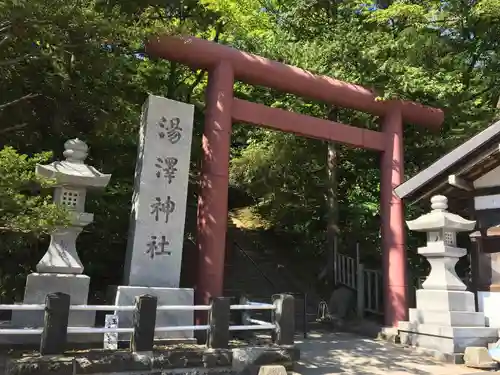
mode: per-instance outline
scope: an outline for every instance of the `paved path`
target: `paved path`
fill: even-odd
[[[487,374],[482,371],[472,369],[459,365],[445,364],[428,357],[416,353],[409,349],[403,348],[393,344],[344,333],[310,333],[308,340],[296,341],[301,351],[301,358],[296,367],[294,375],[322,375],[335,374],[376,375],[382,374],[387,375],[474,375]]]

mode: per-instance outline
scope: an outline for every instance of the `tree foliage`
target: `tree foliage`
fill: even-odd
[[[51,157],[50,153],[35,154],[32,158],[25,155],[20,155],[11,147],[5,147],[0,153],[0,231],[7,231],[40,234],[47,234],[57,226],[63,226],[68,223],[66,210],[51,203],[51,197],[39,195],[38,187],[47,189],[53,187],[53,181],[43,179],[35,175],[35,165],[45,162]],[[33,192],[38,194],[33,196]]]
[[[12,170],[0,179],[11,191],[2,193],[2,225],[24,229],[47,228],[58,220],[58,216],[44,198],[22,195],[21,181],[31,181],[34,163],[42,160],[40,156],[25,157],[15,153],[34,155],[48,149],[58,156],[67,138],[81,137],[91,146],[88,163],[113,176],[106,193],[89,197],[87,211],[95,213],[95,223],[84,231],[78,243],[82,259],[97,291],[103,286],[120,283],[125,249],[133,181],[140,107],[149,92],[196,105],[192,174],[189,204],[195,204],[203,115],[203,94],[207,81],[205,72],[191,70],[179,64],[151,59],[143,54],[144,37],[160,31],[193,35],[226,44],[322,74],[370,87],[382,98],[404,98],[443,108],[446,113],[446,124],[438,134],[409,125],[405,130],[406,148],[406,176],[410,176],[448,150],[490,124],[495,116],[500,89],[499,57],[500,3],[494,0],[479,0],[463,2],[419,1],[394,1],[370,5],[358,0],[333,1],[317,0],[270,0],[88,1],[2,0],[0,6],[0,144],[13,146],[2,151],[0,170]],[[324,251],[326,217],[325,193],[327,144],[321,142],[235,123],[232,136],[231,187],[251,197],[253,212],[267,221],[273,231],[292,241],[291,251],[304,257],[313,258]],[[351,249],[356,241],[361,241],[364,257],[376,267],[379,261],[379,156],[371,152],[339,146],[338,186],[340,230],[343,249]],[[10,234],[2,242],[1,254],[9,254],[9,262],[24,266],[0,270],[5,297],[21,296],[24,276],[38,261],[46,247],[46,238],[38,242]],[[326,119],[332,109],[324,104],[263,88],[236,83],[235,94],[248,100]],[[339,122],[372,129],[378,129],[377,119],[356,111],[338,109]],[[192,227],[193,218],[188,218],[188,227]],[[410,237],[409,248],[415,246]]]
[[[242,47],[309,70],[373,88],[381,97],[410,99],[445,109],[447,121],[439,135],[412,126],[405,129],[406,153],[406,176],[409,177],[448,150],[490,124],[496,112],[495,106],[500,93],[495,83],[499,76],[493,72],[497,64],[496,42],[492,39],[500,26],[495,19],[479,10],[486,4],[480,1],[471,8],[468,3],[428,1],[418,2],[396,1],[386,8],[369,7],[356,1],[320,2],[281,1],[272,5],[279,38],[270,41],[267,37]],[[288,233],[295,232],[301,239],[300,248],[322,250],[325,221],[324,191],[326,152],[320,141],[294,139],[284,134],[277,134],[261,130],[260,140],[251,142],[232,162],[233,181],[256,197],[258,203],[254,209],[263,216],[273,215],[276,226]],[[340,225],[345,246],[353,248],[352,241],[361,241],[362,248],[379,248],[379,180],[378,157],[368,152],[341,147],[339,173]],[[275,95],[271,104],[326,118],[329,109],[318,103],[307,103],[289,96],[281,99]],[[340,112],[341,122],[377,129],[377,120],[355,112],[345,110]],[[373,262],[378,262],[379,256],[373,252]]]

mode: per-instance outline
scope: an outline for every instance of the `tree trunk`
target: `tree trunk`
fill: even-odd
[[[392,1],[390,0],[378,0],[377,3],[378,8],[381,9],[385,9],[389,7],[391,5]]]
[[[338,160],[338,145],[334,142],[327,142],[327,177],[326,192],[327,214],[327,239],[326,243],[327,255],[327,282],[332,290],[335,284],[336,256],[339,230],[338,225],[338,214],[339,210],[338,197],[338,176],[337,172]],[[328,115],[328,120],[337,121],[338,115],[336,108],[332,108]]]

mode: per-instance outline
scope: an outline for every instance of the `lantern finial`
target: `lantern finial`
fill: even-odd
[[[75,163],[82,163],[86,158],[88,154],[88,145],[83,141],[77,138],[70,140],[66,141],[64,145],[65,150],[63,154],[66,158],[67,161]]]
[[[432,210],[437,211],[446,211],[448,207],[448,200],[446,196],[440,195],[436,195],[431,198],[431,206]]]

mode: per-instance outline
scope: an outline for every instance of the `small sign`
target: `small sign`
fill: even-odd
[[[106,332],[108,333],[104,333],[104,349],[115,350],[119,349],[118,348],[118,333],[116,332]],[[118,328],[118,315],[110,314],[106,314],[105,319],[105,328]]]

